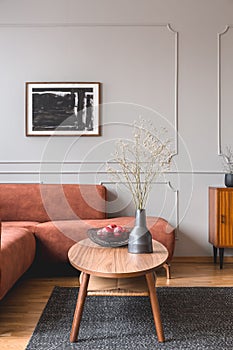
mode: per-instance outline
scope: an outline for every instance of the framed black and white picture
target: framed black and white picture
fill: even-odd
[[[75,82],[26,82],[26,136],[77,136],[100,136],[100,82],[87,82],[83,83]]]

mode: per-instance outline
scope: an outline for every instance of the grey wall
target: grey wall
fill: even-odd
[[[132,129],[130,125],[139,115],[152,119],[157,126],[166,126],[173,141],[174,153],[172,170],[154,183],[146,213],[163,216],[179,228],[177,235],[176,255],[187,256],[211,255],[212,249],[208,242],[208,186],[223,186],[222,154],[227,145],[232,145],[233,118],[232,113],[233,11],[233,1],[227,0],[140,0],[84,0],[52,0],[48,1],[4,0],[0,2],[0,73],[1,119],[0,182],[60,182],[105,183],[111,192],[109,211],[113,216],[116,211],[126,214],[132,214],[134,209],[125,190],[111,182],[105,171],[105,162],[111,159],[115,140],[119,138],[130,138]],[[102,83],[102,105],[101,113],[102,137],[25,137],[25,85],[26,81],[57,82],[67,82],[98,81]]]

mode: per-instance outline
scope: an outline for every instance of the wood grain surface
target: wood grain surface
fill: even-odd
[[[94,243],[89,238],[76,243],[69,251],[68,256],[71,264],[77,269],[86,273],[102,277],[108,277],[110,278],[119,277],[123,278],[140,276],[153,271],[167,260],[168,254],[167,249],[160,243],[154,240],[153,241],[153,253],[145,254],[136,254],[128,253],[127,247],[112,248],[102,247]]]

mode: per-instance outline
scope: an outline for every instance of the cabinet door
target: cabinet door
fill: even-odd
[[[222,247],[233,247],[233,191],[224,190],[220,190],[218,198],[219,202],[219,218],[218,216],[219,224],[219,246]]]

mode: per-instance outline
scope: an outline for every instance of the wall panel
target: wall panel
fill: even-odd
[[[130,139],[132,134],[131,123],[140,115],[153,120],[157,126],[163,125],[167,127],[174,146],[173,168],[153,185],[147,211],[150,215],[162,215],[177,227],[176,255],[185,256],[209,255],[213,252],[208,240],[208,186],[223,186],[223,172],[220,155],[227,144],[232,146],[232,94],[233,30],[229,23],[233,23],[233,2],[226,0],[207,1],[167,0],[121,0],[117,1],[109,0],[92,1],[88,0],[57,0],[34,2],[27,0],[9,0],[0,2],[0,96],[1,100],[0,121],[0,182],[58,182],[105,183],[110,190],[113,210],[118,209],[125,214],[133,214],[134,209],[128,195],[123,188],[112,184],[105,170],[105,162],[111,160],[115,141],[119,138]],[[101,121],[103,132],[101,137],[25,137],[25,81],[100,81],[102,85]]]

